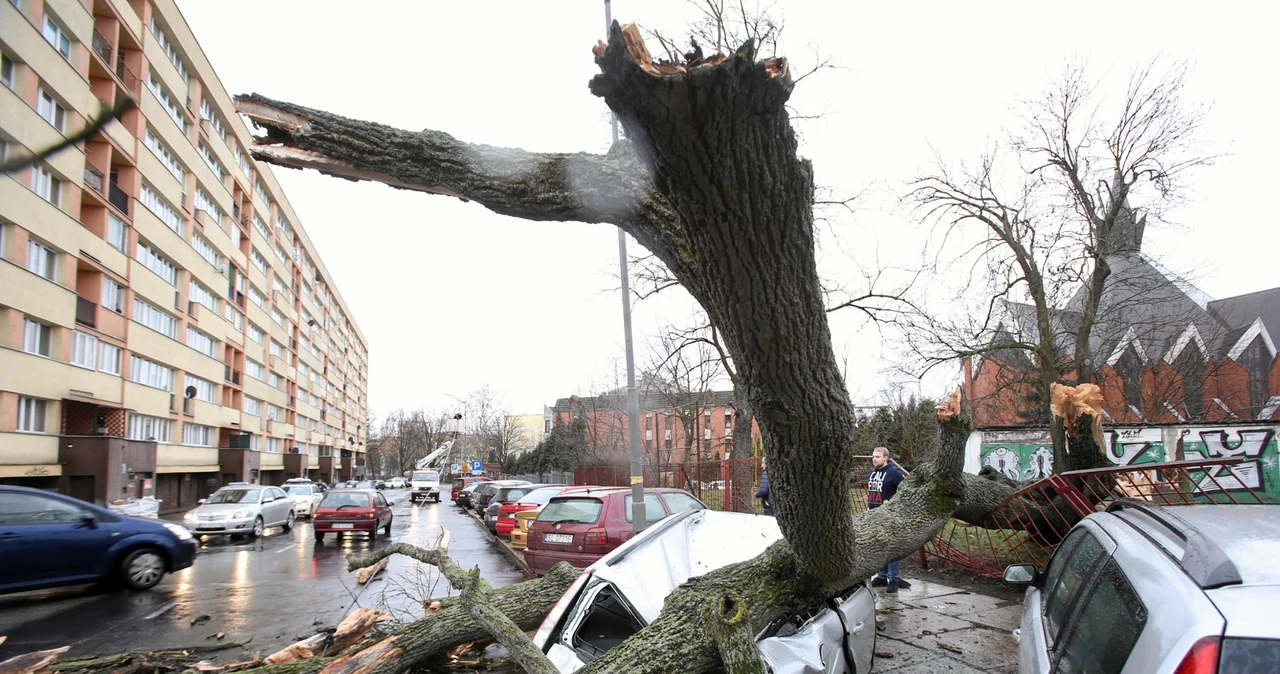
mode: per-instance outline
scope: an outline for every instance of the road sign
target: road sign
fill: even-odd
[[[472,460],[470,463],[471,471],[478,471],[482,470],[482,465],[481,461],[477,460]]]
[[[451,464],[451,472],[455,473],[459,472],[460,468],[460,464]]]
[[[476,476],[481,475],[482,475],[483,471],[479,470],[474,470],[470,472],[472,473],[471,474]]]

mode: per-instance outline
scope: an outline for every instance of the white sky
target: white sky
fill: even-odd
[[[1212,105],[1202,138],[1227,157],[1199,174],[1190,203],[1173,214],[1180,228],[1148,230],[1144,248],[1174,270],[1192,270],[1200,287],[1215,298],[1280,286],[1275,256],[1280,229],[1264,195],[1274,192],[1280,146],[1276,131],[1274,77],[1280,63],[1274,32],[1280,12],[1273,3],[848,3],[781,1],[787,51],[798,68],[811,60],[810,43],[844,67],[801,82],[792,102],[803,112],[825,115],[803,125],[802,153],[815,162],[819,184],[849,195],[868,189],[857,215],[837,222],[838,241],[825,237],[823,275],[839,277],[855,264],[909,264],[918,257],[922,228],[891,207],[906,182],[931,165],[931,145],[949,160],[972,160],[1015,119],[1015,104],[1042,91],[1068,59],[1087,58],[1092,72],[1119,78],[1159,53],[1191,61],[1187,100]],[[488,383],[515,413],[538,413],[556,398],[610,387],[623,352],[615,228],[599,225],[530,223],[498,216],[473,203],[277,168],[273,169],[370,344],[370,406],[378,415],[393,407],[457,407],[451,399]],[[604,151],[610,141],[606,108],[586,87],[596,69],[589,49],[603,33],[603,2],[388,2],[359,4],[323,1],[177,0],[180,8],[230,94],[250,92],[403,128],[444,130],[464,140],[543,151]],[[848,355],[848,384],[856,403],[874,401],[885,383],[880,336],[851,313],[831,318],[837,355]],[[684,0],[616,0],[613,17],[677,37],[697,11]],[[676,293],[634,306],[638,362],[647,360],[646,341],[662,323],[684,324],[693,312],[686,298]]]

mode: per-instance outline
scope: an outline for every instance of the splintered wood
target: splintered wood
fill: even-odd
[[[961,414],[961,388],[957,387],[944,404],[937,406],[937,415],[940,420],[944,421],[955,418]]]
[[[376,575],[387,567],[389,562],[389,558],[384,558],[372,566],[358,569],[356,573],[357,582],[362,585],[367,583]]]
[[[394,646],[397,637],[393,636],[376,643],[352,655],[345,655],[334,660],[322,670],[319,674],[367,674],[373,671],[383,664],[396,660],[403,654],[403,649]]]
[[[359,608],[344,617],[335,630],[331,640],[327,633],[319,633],[289,646],[263,659],[264,665],[276,665],[326,655],[335,655],[355,644],[376,624],[391,619],[390,615],[371,608]]]
[[[671,63],[667,62],[655,63],[645,43],[639,28],[636,24],[624,24],[621,29],[625,45],[634,62],[644,71],[655,76],[667,76],[685,73],[694,68],[714,66],[726,60],[726,55],[719,53],[689,64]],[[772,58],[761,61],[771,78],[785,75],[787,71],[787,63],[785,58]],[[606,43],[598,40],[591,52],[598,57],[604,54],[607,47]]]
[[[68,650],[69,645],[55,649],[38,651],[13,657],[0,663],[0,674],[47,674],[51,671],[49,666],[56,662],[59,655]]]
[[[1094,441],[1099,448],[1104,447],[1105,443],[1102,434],[1102,421],[1101,414],[1104,398],[1099,387],[1088,383],[1073,387],[1056,384],[1051,385],[1051,413],[1064,419],[1064,429],[1069,439],[1075,436],[1076,422],[1080,417],[1087,415],[1092,417],[1092,433]],[[1070,451],[1068,443],[1066,451]]]

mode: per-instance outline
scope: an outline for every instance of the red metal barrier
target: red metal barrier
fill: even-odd
[[[1102,510],[1111,502],[1121,498],[1141,499],[1156,505],[1175,505],[1221,503],[1262,504],[1264,500],[1236,479],[1224,486],[1213,475],[1216,468],[1242,463],[1242,459],[1199,460],[1077,471],[1051,476],[1013,494],[987,518],[987,528],[951,520],[940,534],[921,550],[922,563],[930,556],[956,567],[989,578],[999,578],[1007,564],[1032,563],[1043,569],[1061,540],[1075,523],[1091,513]]]

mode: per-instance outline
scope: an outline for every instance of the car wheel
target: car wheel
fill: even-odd
[[[255,519],[252,532],[250,535],[251,538],[255,538],[260,537],[263,533],[265,528],[263,518],[260,516]]]
[[[294,525],[296,516],[294,512],[291,510],[283,526],[285,532],[291,531]]]
[[[384,537],[390,537],[391,535],[392,523],[392,519],[389,519],[384,529]]]
[[[325,536],[325,532],[315,532],[314,535],[316,544],[321,544]]]
[[[153,548],[141,548],[131,552],[122,559],[119,569],[121,579],[128,588],[134,590],[146,590],[155,586],[161,579],[165,572],[165,562],[160,552]]]
[[[372,541],[376,541],[377,535],[377,529],[375,528],[369,532],[369,540]]]

